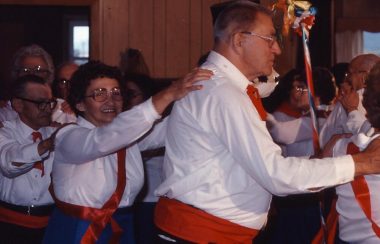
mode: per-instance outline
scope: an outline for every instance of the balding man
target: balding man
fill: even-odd
[[[280,147],[274,143],[265,125],[266,114],[262,107],[260,97],[268,84],[264,83],[254,88],[251,81],[259,76],[271,74],[275,58],[281,51],[275,37],[275,31],[270,10],[249,1],[238,1],[228,6],[219,16],[214,27],[215,45],[206,62],[202,67],[213,71],[215,77],[203,84],[205,88],[176,102],[171,114],[168,126],[164,167],[165,180],[155,192],[161,196],[156,208],[155,222],[161,232],[160,236],[163,242],[198,243],[251,243],[261,228],[265,225],[272,194],[283,195],[311,192],[327,187],[351,181],[357,175],[378,171],[380,166],[380,160],[376,160],[370,150],[380,152],[379,141],[375,141],[366,152],[350,156],[343,156],[338,158],[318,159],[311,160],[291,157],[283,158]],[[373,161],[366,168],[368,160]]]
[[[350,62],[345,82],[347,83],[349,88],[340,94],[340,99],[327,119],[320,132],[320,141],[322,146],[326,144],[331,137],[335,134],[350,133],[356,134],[360,132],[367,132],[371,127],[370,125],[366,120],[365,116],[366,112],[362,104],[363,93],[366,85],[365,81],[371,69],[380,59],[377,55],[371,54],[364,54],[356,57]]]

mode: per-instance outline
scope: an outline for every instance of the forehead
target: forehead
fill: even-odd
[[[97,78],[93,80],[91,80],[89,87],[88,85],[87,91],[90,91],[101,88],[105,88],[110,89],[115,87],[119,87],[119,83],[116,79],[105,77],[101,77],[103,78]]]
[[[42,66],[46,67],[47,65],[44,59],[40,56],[25,56],[21,61],[21,65],[24,66],[29,67]]]
[[[268,34],[274,34],[275,32],[275,30],[271,16],[269,16],[265,14],[258,12],[260,13],[257,13],[256,19],[254,23],[252,23],[253,29],[258,32]]]

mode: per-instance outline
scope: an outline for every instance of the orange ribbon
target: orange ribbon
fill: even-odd
[[[45,176],[44,175],[44,165],[42,161],[37,161],[39,162],[34,163],[33,169],[34,168],[41,170],[42,174],[41,172],[41,177]],[[42,136],[40,132],[36,131],[34,131],[33,133],[32,131],[32,136],[33,142],[36,142],[37,140],[42,141]]]
[[[371,202],[369,188],[364,176],[357,176],[359,177],[355,177],[355,180],[351,182],[351,185],[357,201],[367,218],[371,223],[372,227],[373,230],[378,237],[380,237],[380,227],[373,221],[372,217]],[[359,152],[359,148],[354,144],[350,143],[347,148],[347,153],[350,154],[354,154]]]
[[[247,93],[250,98],[252,102],[259,114],[261,119],[264,121],[266,120],[267,114],[262,104],[262,102],[259,94],[257,88],[256,88],[252,85],[248,85],[247,88]]]
[[[124,193],[125,188],[126,184],[126,170],[125,165],[126,151],[125,147],[117,152],[118,160],[117,185],[115,191],[103,206],[101,209],[94,208],[81,206],[68,203],[61,201],[56,197],[51,183],[50,191],[55,201],[58,208],[63,212],[68,215],[81,219],[86,220],[91,222],[88,228],[84,234],[81,240],[82,244],[94,243],[97,241],[106,225],[110,222],[113,234],[109,243],[119,243],[120,238],[122,233],[122,228],[118,224],[112,217],[113,214],[117,209]]]

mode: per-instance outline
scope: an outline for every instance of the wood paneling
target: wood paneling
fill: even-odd
[[[119,65],[120,53],[129,47],[141,50],[153,77],[178,77],[185,74],[195,66],[200,56],[211,50],[213,42],[212,25],[210,6],[214,4],[226,1],[226,0],[113,0],[14,0],[0,0],[0,4],[48,5],[81,6],[91,6],[91,15],[90,54],[92,59],[99,59],[110,65]]]

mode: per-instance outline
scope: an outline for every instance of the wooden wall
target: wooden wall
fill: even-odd
[[[210,6],[216,3],[223,2],[227,0],[0,0],[0,4],[41,5],[86,6],[90,6],[91,10],[91,58],[99,59],[110,65],[118,65],[121,52],[129,47],[141,50],[154,77],[177,77],[183,75],[195,66],[199,57],[212,48],[212,24]]]
[[[141,50],[154,77],[175,77],[183,75],[195,66],[199,57],[208,51],[212,48],[212,26],[211,13],[209,7],[213,4],[223,2],[219,0],[107,0],[99,1],[101,11],[102,35],[101,46],[99,55],[106,63],[113,64],[118,64],[120,56],[120,52],[129,47]]]

